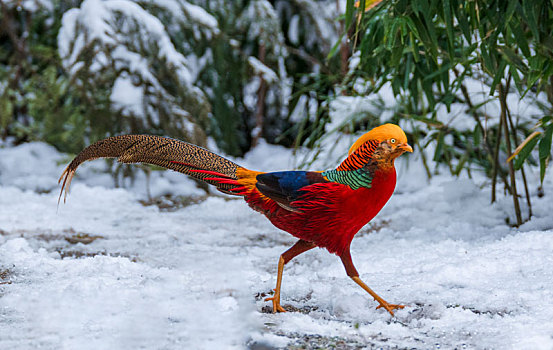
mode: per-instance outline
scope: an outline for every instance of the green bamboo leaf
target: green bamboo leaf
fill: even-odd
[[[355,0],[347,0],[346,6],[345,21],[345,31],[348,32],[352,22],[354,10],[354,6]]]
[[[540,180],[542,185],[543,183],[543,182],[545,175],[545,171],[547,166],[547,162],[545,157],[544,159],[540,159]]]
[[[551,152],[551,143],[553,131],[553,124],[550,125],[539,144],[540,171],[540,180],[542,184],[544,178],[549,156]]]
[[[543,39],[543,41],[539,44],[541,44],[543,48],[547,50],[546,54],[552,55],[553,53],[553,38],[551,37],[547,37]]]
[[[363,20],[364,16],[366,12],[365,10],[366,8],[366,0],[360,0],[358,9],[360,18],[359,17],[359,22],[360,24]]]
[[[399,26],[399,25],[398,21],[394,21],[389,29],[388,34],[387,32],[386,48],[390,50],[394,50],[393,49],[396,45],[397,33]]]
[[[540,172],[540,180],[543,185],[543,180],[545,175],[545,171],[547,164],[547,160],[551,153],[551,148],[553,133],[553,123],[546,128],[543,138],[540,140],[539,145]]]
[[[514,165],[515,170],[519,170],[522,166],[524,162],[528,157],[531,153],[531,152],[535,147],[539,140],[539,137],[535,137],[525,144],[519,152],[515,160]]]
[[[515,38],[515,40],[519,49],[521,50],[525,57],[530,57],[531,55],[528,42],[524,33],[518,20],[511,20],[513,21],[509,22],[509,26]]]
[[[403,47],[401,46],[395,46],[392,50],[391,58],[390,63],[393,66],[398,66],[402,57],[403,51]]]
[[[453,18],[452,13],[451,4],[450,0],[444,0],[443,7],[444,5],[444,17],[446,25],[447,36],[448,42],[448,49],[451,59],[453,59],[454,55],[454,33],[453,29],[454,27],[453,22]]]
[[[469,45],[470,45],[472,40],[470,28],[469,30],[469,24],[465,11],[464,4],[462,4],[458,6],[454,6],[455,16],[457,19],[459,26],[460,27],[463,34]]]
[[[542,74],[541,75],[541,70],[531,70],[527,75],[527,90],[525,93],[531,89],[537,81],[541,78]]]
[[[407,55],[407,59],[406,61],[404,77],[403,88],[406,92],[408,90],[409,82],[411,74],[412,65],[413,61],[413,56],[411,55]]]
[[[431,41],[432,45],[432,46],[427,49],[429,49],[434,52],[433,53],[433,57],[437,56],[436,48],[439,47],[437,36],[435,29],[434,23],[430,17],[427,11],[423,12],[423,13],[424,21],[425,19],[424,24],[426,25],[427,31]]]
[[[401,81],[398,79],[393,79],[391,82],[393,94],[397,96],[398,95],[401,93]]]
[[[527,24],[532,32],[534,39],[538,42],[540,41],[540,37],[539,32],[537,18],[535,11],[536,7],[534,6],[536,5],[534,1],[522,1],[523,6],[523,10],[527,20]]]
[[[442,77],[442,75],[448,73],[451,67],[451,64],[447,63],[446,64],[442,64],[440,68],[438,69],[434,69],[432,73],[429,74],[424,77],[424,80],[431,81],[433,81],[435,77],[439,76]],[[436,68],[438,67],[433,67]]]
[[[496,72],[490,88],[490,95],[493,95],[495,91],[498,84],[500,84],[502,78],[503,80],[504,76],[504,72],[507,64],[507,60],[501,59],[499,67]]]
[[[506,11],[505,16],[502,21],[502,24],[505,28],[505,26],[512,21],[512,18],[516,9],[517,9],[518,3],[519,2],[513,1],[508,1],[508,6]]]
[[[474,147],[478,147],[480,144],[481,140],[481,136],[482,132],[478,124],[477,124],[474,129],[473,134],[473,141]]]
[[[411,46],[410,44],[411,51],[413,55],[414,60],[418,63],[420,60],[420,56],[418,50],[418,45],[414,37],[413,32],[412,32],[408,35],[410,35],[410,40]]]
[[[467,148],[466,152],[464,153],[456,167],[453,173],[453,175],[458,176],[461,172],[463,169],[466,162],[468,161],[470,153],[470,149]]]
[[[419,34],[417,26],[414,22],[412,18],[408,17],[405,17],[404,20],[408,27],[412,35],[414,35],[418,40],[422,41],[422,39],[420,35]]]
[[[547,116],[545,116],[540,119],[541,126],[542,125],[544,125],[550,121],[552,121],[553,120],[553,116],[549,115]]]
[[[510,63],[515,66],[520,71],[524,74],[527,74],[528,70],[528,68],[521,58],[510,48],[506,46],[500,46],[502,47],[498,47],[498,51],[502,53],[503,57]]]
[[[335,55],[338,49],[339,48],[344,37],[344,35],[343,33],[333,46],[327,56],[326,59],[329,60]]]
[[[510,66],[509,69],[509,71],[515,83],[515,85],[519,93],[522,94],[524,93],[524,82],[521,78],[518,71],[514,66]]]
[[[440,159],[441,158],[444,141],[444,133],[442,132],[441,131],[438,135],[437,143],[435,153],[433,159],[434,161],[438,162]]]
[[[412,22],[416,29],[415,33],[416,32],[420,38],[420,39],[426,46],[430,46],[432,45],[429,34],[428,33],[426,28],[421,20],[419,16],[413,16],[412,18]],[[408,20],[408,24],[409,26],[409,22]]]
[[[491,59],[489,55],[486,47],[484,47],[481,43],[480,48],[480,57],[481,55],[484,70],[490,75],[494,75],[495,73],[495,68]]]
[[[422,87],[425,94],[428,100],[430,108],[434,108],[434,107],[436,103],[433,90],[432,88],[433,82],[430,80],[424,80],[420,83],[422,83]]]

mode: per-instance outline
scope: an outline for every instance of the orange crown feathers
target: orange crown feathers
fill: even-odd
[[[407,138],[403,130],[398,126],[394,124],[385,124],[374,128],[360,137],[350,148],[348,154],[351,154],[361,146],[361,145],[370,140],[376,140],[380,142],[393,138],[397,140],[399,144],[407,143]]]

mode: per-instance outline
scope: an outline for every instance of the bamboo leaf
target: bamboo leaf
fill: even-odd
[[[504,72],[507,64],[507,60],[501,59],[499,67],[496,72],[490,88],[490,95],[493,95],[496,88],[498,84],[500,84],[502,78],[503,80],[504,76]]]
[[[437,143],[435,152],[433,160],[437,162],[439,161],[442,154],[442,152],[444,141],[444,133],[442,132],[441,131],[438,135]]]
[[[506,25],[511,21],[515,11],[518,6],[518,2],[514,1],[510,1],[509,0],[508,5],[505,15],[503,24]]]
[[[551,148],[553,133],[553,123],[547,127],[543,137],[542,138],[539,143],[539,148],[540,170],[540,180],[543,185],[543,180],[545,175],[545,171],[547,164],[547,160],[549,157],[551,152]]]
[[[534,138],[525,144],[525,148],[524,146],[519,153],[519,154],[514,163],[514,166],[515,170],[520,170],[524,162],[528,157],[531,153],[531,152],[535,147],[539,140],[539,138]]]
[[[460,174],[463,169],[466,162],[468,161],[470,153],[470,149],[467,149],[466,151],[461,158],[454,171],[453,174],[454,175],[458,176]]]
[[[491,59],[485,46],[484,48],[482,43],[480,46],[480,55],[482,59],[483,67],[487,74],[492,75],[496,74],[495,73],[495,68]]]
[[[413,56],[411,55],[407,55],[407,58],[406,63],[404,76],[403,89],[406,90],[408,89],[409,80],[410,78],[413,60]]]
[[[401,46],[395,46],[392,50],[391,60],[391,64],[395,66],[399,65],[403,52],[403,47]]]
[[[355,2],[354,0],[347,0],[346,6],[345,21],[345,31],[348,32],[352,22],[354,10],[354,6]]]
[[[469,45],[470,45],[472,40],[470,32],[469,25],[465,11],[464,5],[460,5],[462,6],[458,6],[454,7],[455,11],[455,16],[457,19],[459,26],[460,27],[463,34]]]
[[[520,154],[516,161],[520,160],[520,165],[527,158],[531,151],[534,147],[539,139],[540,138],[536,138],[543,133],[536,131],[530,135],[516,148],[511,156],[507,159],[507,163],[513,160],[516,156]]]
[[[519,21],[512,20],[509,24],[509,26],[515,38],[515,40],[519,49],[521,50],[525,57],[530,57],[531,55],[528,42],[524,33],[522,29]]]
[[[330,60],[336,53],[341,44],[342,41],[344,37],[344,35],[343,33],[333,46],[329,52],[326,58],[328,60]]]
[[[501,52],[506,60],[513,65],[520,71],[524,74],[527,74],[528,70],[528,68],[521,58],[510,48],[505,46],[500,46],[502,47],[498,47],[499,52]]]
[[[480,145],[481,139],[481,134],[482,132],[478,124],[477,124],[473,132],[473,141],[474,147],[478,147]]]
[[[527,19],[527,23],[536,41],[539,42],[540,38],[537,20],[535,10],[535,2],[533,1],[522,1],[524,14],[525,14]]]
[[[415,40],[413,33],[412,31],[409,35],[410,36],[411,50],[414,59],[417,64],[420,60],[420,58],[418,50],[418,45]]]
[[[446,27],[448,43],[448,48],[449,54],[451,58],[449,59],[453,59],[454,55],[454,34],[453,28],[454,28],[451,8],[451,4],[450,0],[444,0],[443,7],[444,5],[444,18],[446,23]]]
[[[542,125],[543,125],[553,120],[553,116],[549,115],[547,116],[545,116],[540,119],[541,126]]]
[[[515,83],[515,85],[517,89],[520,94],[523,94],[524,90],[524,83],[522,79],[521,79],[517,69],[513,66],[509,66],[509,71],[512,76]]]

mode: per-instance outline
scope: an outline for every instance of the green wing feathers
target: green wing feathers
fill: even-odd
[[[63,182],[60,194],[60,198],[65,189],[64,202],[72,179],[78,166],[86,161],[101,158],[115,158],[122,163],[144,163],[156,165],[177,171],[214,185],[224,191],[236,186],[211,180],[214,173],[236,181],[236,172],[238,165],[201,147],[182,141],[164,137],[148,135],[121,135],[101,140],[89,146],[79,153],[67,167],[60,177],[59,182]]]

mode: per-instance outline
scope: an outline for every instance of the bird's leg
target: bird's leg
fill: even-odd
[[[282,278],[283,271],[284,265],[294,258],[296,256],[317,246],[313,243],[301,239],[292,246],[292,247],[283,253],[280,257],[278,265],[277,281],[275,291],[273,297],[266,298],[265,301],[273,301],[273,313],[280,312],[287,312],[280,304],[280,294]]]
[[[379,304],[378,308],[384,308],[394,317],[393,309],[401,309],[405,307],[402,305],[390,304],[383,299],[364,283],[359,277],[359,275],[352,261],[350,252],[348,248],[340,257],[348,275],[352,280],[360,286],[372,296]]]

